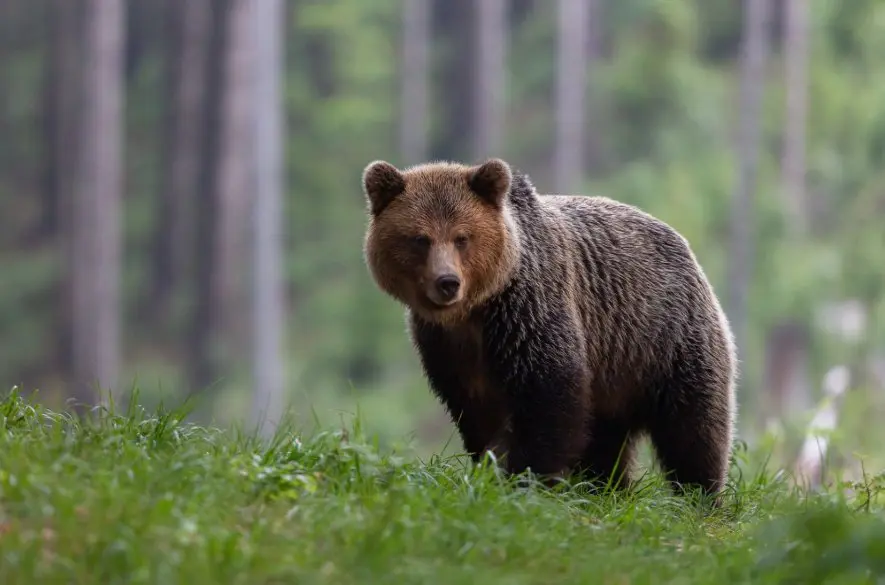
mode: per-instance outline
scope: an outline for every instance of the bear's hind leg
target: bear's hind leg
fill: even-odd
[[[661,409],[653,419],[650,430],[651,439],[663,471],[674,487],[680,489],[692,486],[699,487],[708,494],[718,494],[725,485],[731,449],[732,421],[729,410],[728,387],[726,382],[723,388],[697,388],[682,384],[669,387],[661,397]]]
[[[593,420],[588,427],[589,442],[583,453],[580,464],[580,473],[595,484],[608,485],[618,488],[626,488],[630,486],[632,479],[631,474],[635,452],[636,438],[627,425],[619,421],[604,418]]]

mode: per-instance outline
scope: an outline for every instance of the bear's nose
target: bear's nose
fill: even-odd
[[[456,275],[448,274],[437,278],[435,282],[436,289],[444,300],[450,300],[456,296],[460,287],[460,280]]]

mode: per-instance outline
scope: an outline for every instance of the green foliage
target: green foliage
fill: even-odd
[[[292,397],[305,413],[314,405],[325,422],[353,404],[353,391],[370,407],[369,425],[385,436],[416,429],[433,406],[406,334],[401,308],[375,288],[364,265],[361,250],[366,217],[358,176],[366,163],[376,158],[401,161],[396,145],[399,108],[401,0],[300,0],[287,3],[285,100],[287,125],[286,275],[292,316],[288,333]],[[859,362],[858,351],[885,344],[885,232],[881,227],[885,204],[882,169],[885,162],[885,6],[875,0],[814,0],[812,8],[807,145],[811,235],[798,241],[788,237],[780,181],[784,97],[780,18],[773,23],[765,89],[762,148],[753,220],[754,256],[747,355],[742,356],[742,404],[766,392],[761,379],[765,334],[784,318],[800,321],[812,329],[812,381],[838,362]],[[727,236],[734,188],[741,3],[724,0],[625,0],[605,3],[599,25],[601,56],[587,79],[593,97],[586,125],[602,148],[602,161],[588,167],[585,190],[636,204],[683,231],[722,298],[726,301]],[[42,98],[47,40],[41,1],[5,9],[0,25],[0,238],[3,247],[0,295],[0,377],[35,386],[52,379],[60,324],[56,286],[60,266],[47,250],[60,244],[56,239],[30,240],[40,213],[43,166]],[[187,365],[181,356],[154,350],[157,345],[181,346],[177,338],[157,340],[157,315],[145,315],[142,302],[151,289],[151,256],[161,169],[163,85],[160,3],[131,3],[127,98],[125,264],[127,370],[153,382],[160,373],[167,388]],[[544,2],[532,2],[508,32],[506,133],[502,155],[532,175],[540,190],[551,190],[556,13]],[[871,309],[868,339],[849,345],[818,329],[815,316],[824,303],[857,297]],[[246,400],[245,368],[231,368],[225,383],[238,396],[220,400],[219,416],[239,415]],[[442,135],[440,107],[456,97],[448,83],[434,79],[429,141]],[[431,58],[436,63],[467,37],[443,38],[434,33]],[[450,150],[468,152],[468,135]],[[162,329],[181,337],[181,322]],[[741,421],[753,421],[756,413],[744,409]],[[463,26],[454,33],[467,36],[471,27]]]
[[[100,411],[85,419],[51,412],[14,394],[0,403],[0,575],[2,583],[246,583],[321,582],[350,583],[548,583],[553,579],[571,582],[696,583],[867,582],[885,577],[882,556],[885,526],[881,500],[848,499],[836,491],[818,495],[799,493],[740,456],[735,462],[734,478],[721,510],[712,510],[694,499],[671,496],[659,480],[648,478],[638,492],[590,494],[581,484],[565,484],[549,490],[530,483],[522,488],[487,462],[476,466],[454,457],[421,461],[380,450],[355,427],[306,435],[287,428],[266,444],[238,431],[203,428],[183,422],[186,411]],[[881,483],[864,486],[882,493]]]
[[[885,525],[880,518],[866,516],[854,517],[845,514],[843,505],[824,505],[796,517],[786,518],[772,524],[763,539],[771,545],[757,564],[758,575],[776,575],[780,582],[811,583],[828,583],[836,580],[840,583],[866,583],[873,579],[880,579],[885,572]]]
[[[6,302],[0,304],[0,329],[10,340],[0,354],[0,371],[15,371],[24,363],[28,363],[33,356],[52,349],[52,340],[49,334],[55,314],[53,310],[54,300],[52,291],[55,284],[57,272],[57,261],[53,254],[43,249],[40,254],[32,254],[27,258],[6,254],[0,255],[0,263],[3,267],[3,280],[7,282],[15,282],[16,286],[4,288],[3,298]],[[33,315],[32,320],[22,320],[21,316],[22,312]]]
[[[288,45],[287,103],[289,107],[289,131],[287,138],[291,192],[288,202],[291,238],[288,271],[293,281],[295,298],[294,353],[302,357],[304,382],[312,387],[333,383],[342,388],[349,380],[361,385],[373,382],[386,365],[396,367],[396,361],[383,363],[408,349],[399,337],[402,330],[401,310],[376,291],[363,264],[361,249],[365,225],[365,204],[360,185],[361,170],[372,158],[393,158],[396,132],[394,101],[398,60],[397,46],[386,32],[399,25],[398,3],[390,0],[369,3],[356,0],[339,0],[332,2],[295,4],[292,17],[292,42]]]

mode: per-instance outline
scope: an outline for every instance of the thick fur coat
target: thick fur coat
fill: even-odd
[[[719,492],[726,479],[734,424],[736,363],[731,331],[717,298],[685,239],[669,226],[632,206],[601,197],[539,195],[527,177],[494,158],[478,166],[434,162],[402,171],[383,161],[368,165],[362,178],[370,215],[365,245],[366,262],[378,286],[407,307],[410,330],[431,388],[445,405],[458,428],[466,449],[476,459],[489,449],[499,457],[508,471],[559,475],[577,471],[628,483],[636,438],[649,435],[663,470],[676,485],[697,485],[709,492]]]

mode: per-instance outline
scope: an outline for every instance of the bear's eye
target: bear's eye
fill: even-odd
[[[430,238],[424,235],[418,235],[411,238],[411,243],[415,246],[420,248],[424,248],[429,247],[430,243]]]
[[[467,245],[469,240],[468,236],[464,235],[459,235],[454,239],[455,245],[460,249],[464,249]]]

